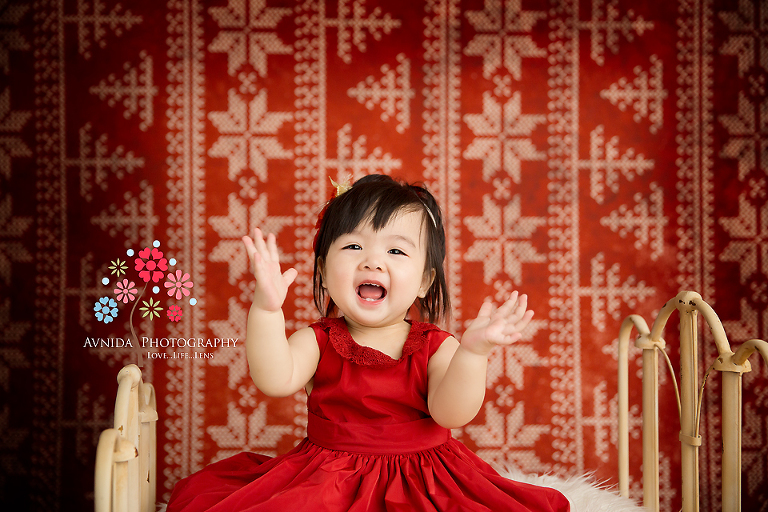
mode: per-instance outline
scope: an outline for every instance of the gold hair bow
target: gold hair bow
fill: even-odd
[[[329,179],[332,185],[336,190],[335,197],[338,197],[352,188],[349,177],[347,177],[345,181],[341,183],[335,182],[329,175]]]

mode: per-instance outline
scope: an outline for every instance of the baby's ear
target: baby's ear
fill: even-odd
[[[418,297],[423,299],[428,292],[435,278],[436,274],[436,270],[432,267],[429,271],[425,271],[423,277],[421,286],[419,290]]]

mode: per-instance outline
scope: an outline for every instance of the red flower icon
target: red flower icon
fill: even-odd
[[[182,308],[176,305],[170,305],[167,311],[167,315],[169,319],[173,322],[179,322],[183,314]]]
[[[152,281],[157,283],[165,276],[164,272],[168,270],[167,259],[163,257],[163,253],[156,248],[151,249],[148,247],[139,252],[139,258],[135,258],[135,270],[139,271],[139,277],[146,282]]]

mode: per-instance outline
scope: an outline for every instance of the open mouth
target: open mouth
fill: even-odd
[[[387,292],[385,288],[379,284],[373,283],[364,283],[359,285],[357,289],[357,293],[360,298],[366,301],[374,302],[382,299],[386,296]]]

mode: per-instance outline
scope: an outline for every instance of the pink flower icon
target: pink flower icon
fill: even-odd
[[[179,322],[183,314],[182,308],[176,305],[170,305],[167,310],[167,315],[169,319],[173,322]]]
[[[146,282],[152,281],[158,283],[164,276],[164,272],[168,270],[167,259],[163,257],[163,253],[156,248],[151,249],[148,247],[139,252],[139,258],[135,258],[135,270],[139,271],[139,277]]]
[[[124,303],[128,303],[129,301],[133,301],[137,292],[134,281],[129,282],[128,279],[124,279],[116,283],[117,288],[114,289],[114,293],[116,294],[117,301],[120,301]]]
[[[182,270],[176,270],[175,274],[170,272],[167,276],[167,280],[164,285],[168,289],[167,293],[169,297],[173,297],[177,300],[190,295],[189,288],[193,288],[193,284],[190,280],[190,276],[187,272],[182,274]]]

